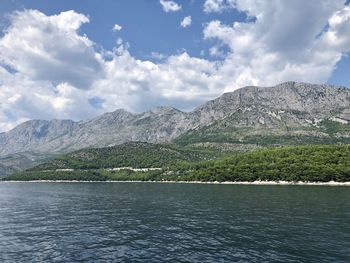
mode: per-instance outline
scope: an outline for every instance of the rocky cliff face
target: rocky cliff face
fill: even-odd
[[[346,88],[326,85],[316,85],[304,83],[287,82],[273,87],[246,87],[230,93],[226,93],[216,100],[211,101],[197,109],[199,115],[203,118],[212,120],[209,125],[205,125],[197,129],[193,129],[176,139],[178,143],[189,144],[193,143],[214,142],[249,143],[258,144],[279,144],[326,143],[347,142],[350,135],[350,90]]]
[[[32,151],[30,150],[44,148],[45,150],[45,145],[51,142],[55,141],[59,142],[60,138],[65,135],[70,136],[73,130],[78,127],[77,123],[70,120],[54,120],[50,121],[40,120],[33,120],[22,123],[10,131],[6,133],[0,133],[0,156],[21,152]]]
[[[35,153],[35,156],[51,154],[64,153],[87,147],[102,147],[115,145],[130,141],[159,142],[168,142],[176,139],[184,143],[209,142],[248,142],[247,138],[271,135],[276,136],[294,136],[298,135],[320,138],[329,136],[329,130],[333,127],[339,127],[332,131],[334,136],[340,138],[350,137],[348,122],[350,122],[350,90],[342,87],[291,82],[286,82],[273,87],[245,87],[230,93],[226,93],[214,100],[210,101],[190,112],[184,112],[168,107],[159,107],[147,112],[139,114],[134,114],[121,110],[104,114],[94,119],[82,122],[76,122],[69,120],[54,120],[50,121],[36,120],[28,121],[5,133],[0,133],[0,157],[23,153]]]
[[[194,111],[204,119],[204,123],[209,119],[214,120],[226,117],[239,109],[246,108],[248,111],[250,107],[273,109],[279,111],[295,111],[312,115],[316,118],[326,118],[330,116],[337,115],[341,118],[350,119],[350,90],[346,88],[327,85],[319,85],[303,83],[290,82],[286,82],[273,87],[258,87],[250,86],[242,88],[233,92],[223,94],[222,96],[201,106]]]
[[[159,107],[147,112],[139,114],[134,114],[121,110],[104,114],[94,119],[83,122],[74,122],[70,120],[56,120],[50,121],[36,120],[28,121],[16,127],[9,132],[0,134],[0,156],[23,152],[50,153],[62,153],[91,146],[100,147],[115,145],[130,141],[159,142],[168,142],[195,126],[196,122],[190,113],[186,113],[170,107]]]

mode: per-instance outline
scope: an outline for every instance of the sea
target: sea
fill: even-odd
[[[247,185],[120,182],[110,183],[101,183],[0,182],[0,262],[202,262],[350,262],[350,186],[273,185]]]

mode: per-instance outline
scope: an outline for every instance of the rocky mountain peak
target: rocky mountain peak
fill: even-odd
[[[157,107],[156,107],[150,110],[149,112],[155,114],[159,115],[168,114],[174,114],[181,113],[183,112],[175,108],[168,106],[159,106]]]
[[[223,120],[222,125],[226,127],[247,127],[255,134],[259,134],[264,126],[264,133],[270,132],[269,128],[274,127],[278,130],[282,126],[287,130],[291,127],[310,127],[316,127],[321,120],[328,119],[336,120],[340,123],[347,123],[350,118],[350,90],[342,87],[312,84],[290,81],[271,87],[263,87],[249,86],[225,94],[198,107],[191,112],[183,112],[171,107],[157,107],[144,113],[136,114],[120,109],[113,112],[103,114],[93,119],[83,122],[76,122],[69,120],[31,120],[19,125],[9,132],[0,134],[0,156],[24,152],[36,152],[49,154],[67,152],[87,147],[102,147],[119,144],[131,141],[150,142],[168,142],[189,131],[211,125],[215,122]]]

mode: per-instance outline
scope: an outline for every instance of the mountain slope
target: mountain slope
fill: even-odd
[[[79,126],[76,122],[69,120],[54,120],[50,121],[44,120],[30,120],[19,125],[8,132],[4,133],[0,133],[0,156],[5,156],[13,153],[34,151],[43,152],[51,151],[51,149],[59,147],[62,143],[62,138],[65,137],[72,136],[72,132]]]
[[[350,143],[350,90],[345,88],[326,85],[316,85],[304,83],[286,82],[273,87],[245,87],[230,93],[226,93],[214,100],[208,102],[190,112],[184,112],[168,107],[159,107],[143,113],[135,114],[120,110],[110,113],[106,113],[94,119],[82,122],[76,122],[69,120],[55,120],[49,121],[35,120],[26,122],[5,133],[0,133],[0,157],[13,156],[24,152],[42,158],[51,155],[66,153],[88,147],[103,147],[116,145],[131,141],[159,143],[174,141],[182,144],[231,143],[233,147],[247,145],[251,148],[261,145],[265,146],[287,144],[324,143]],[[26,164],[19,168],[27,168]],[[15,163],[17,157],[13,157]]]
[[[38,153],[61,153],[92,146],[101,147],[119,144],[130,141],[159,142],[167,142],[193,127],[195,123],[190,114],[168,107],[160,107],[147,112],[139,114],[134,114],[121,110],[117,110],[111,113],[106,113],[94,119],[84,122],[75,122],[68,120],[62,120],[44,121],[38,120],[28,121],[16,127],[9,132],[0,134],[0,156],[21,152],[30,151]]]
[[[201,151],[182,148],[169,144],[158,144],[139,142],[130,142],[115,146],[102,148],[91,148],[79,150],[65,155],[63,155],[30,169],[32,171],[64,169],[99,169],[104,168],[127,167],[139,168],[150,167],[160,168],[161,167],[166,167],[182,163],[195,162],[212,159],[216,154],[208,151]]]
[[[21,153],[17,153],[9,155],[2,157],[0,157],[0,177],[3,176],[14,173],[14,172],[33,167],[37,165],[50,159],[55,157],[55,155],[45,154],[37,154],[29,152],[23,152]]]
[[[231,102],[226,116],[206,126],[190,130],[175,140],[181,144],[190,144],[208,142],[224,142],[266,145],[300,144],[313,143],[349,143],[350,129],[350,91],[344,88],[322,85],[316,85],[301,83],[288,82],[270,88],[252,87],[246,87],[231,93],[224,94],[217,103],[213,100],[212,104],[217,107],[220,101],[224,101],[224,106]]]

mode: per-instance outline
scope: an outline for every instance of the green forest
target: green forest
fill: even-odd
[[[120,167],[131,167],[136,168],[151,167],[164,168],[172,166],[182,165],[184,163],[190,163],[212,159],[220,155],[215,151],[203,150],[181,147],[171,144],[156,144],[140,142],[130,142],[124,144],[111,147],[99,148],[89,148],[73,152],[69,154],[60,156],[50,161],[30,169],[32,171],[63,169],[94,169]]]
[[[130,145],[121,147],[84,150],[59,157],[47,163],[22,172],[16,173],[5,178],[5,180],[67,180],[100,181],[114,180],[119,181],[139,180],[144,181],[216,181],[220,182],[227,181],[284,181],[323,182],[334,181],[339,182],[350,181],[350,145],[326,145],[292,146],[257,150],[243,153],[231,153],[225,156],[216,156],[210,152],[180,149],[170,145],[144,144],[135,143]],[[140,167],[161,167],[161,170],[144,172],[128,170],[112,171],[105,168],[110,167],[125,167],[123,166]],[[56,169],[75,169],[72,171],[56,171]]]

